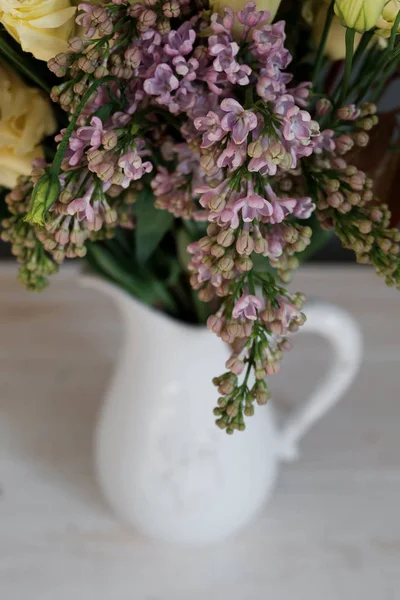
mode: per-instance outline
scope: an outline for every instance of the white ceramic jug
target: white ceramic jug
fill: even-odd
[[[100,486],[116,514],[139,530],[153,537],[186,544],[206,544],[222,539],[243,527],[263,505],[273,491],[279,459],[294,459],[299,439],[347,390],[357,371],[361,358],[361,336],[357,325],[351,317],[341,309],[328,305],[316,304],[306,307],[307,323],[301,330],[321,334],[334,346],[335,357],[327,378],[313,396],[290,420],[282,431],[277,430],[272,406],[257,407],[254,416],[247,419],[245,431],[228,436],[216,427],[212,411],[216,403],[217,393],[210,380],[223,371],[229,350],[216,336],[205,328],[183,324],[145,306],[115,286],[95,277],[84,277],[83,284],[107,293],[116,301],[122,313],[124,328],[124,340],[114,374],[96,430],[95,460]]]

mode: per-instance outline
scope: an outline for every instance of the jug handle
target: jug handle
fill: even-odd
[[[315,333],[326,339],[334,349],[334,356],[326,377],[313,393],[309,401],[295,411],[284,426],[281,434],[278,454],[281,459],[288,461],[298,458],[298,443],[301,438],[319,419],[341,399],[352,383],[359,369],[362,359],[362,335],[359,325],[351,315],[341,308],[328,304],[318,302],[306,308],[307,321],[300,331],[308,333]]]

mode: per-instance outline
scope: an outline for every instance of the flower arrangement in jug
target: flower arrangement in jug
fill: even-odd
[[[371,178],[352,164],[353,149],[368,146],[370,131],[378,122],[377,103],[400,62],[400,45],[396,37],[400,22],[400,6],[398,0],[308,0],[244,2],[162,0],[86,2],[75,7],[68,1],[31,2],[0,0],[0,66],[2,90],[0,104],[0,184],[13,188],[5,196],[8,213],[3,222],[2,236],[21,264],[19,278],[30,290],[41,290],[65,260],[86,257],[90,266],[145,302],[184,320],[207,322],[207,326],[233,349],[224,373],[214,379],[219,396],[215,412],[217,425],[229,433],[245,428],[245,419],[269,399],[267,377],[278,372],[283,354],[291,347],[289,338],[305,321],[303,293],[289,293],[286,286],[292,272],[333,230],[346,248],[352,249],[360,263],[370,263],[388,285],[400,287],[399,231],[390,225],[390,211],[376,196]],[[344,59],[332,76],[330,59]]]

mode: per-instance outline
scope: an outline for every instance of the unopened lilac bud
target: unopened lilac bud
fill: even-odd
[[[358,168],[353,165],[347,165],[345,169],[345,172],[347,176],[351,176],[357,174],[358,172]]]
[[[234,243],[235,239],[235,234],[234,230],[230,229],[225,229],[227,230],[222,230],[218,233],[217,240],[218,244],[226,248],[230,246]]]
[[[96,166],[95,172],[102,181],[109,181],[113,175],[114,173],[114,166],[111,164],[107,162],[103,162]]]
[[[339,180],[335,179],[329,179],[331,180],[327,180],[324,186],[325,191],[329,194],[338,191],[340,188],[340,184]]]
[[[86,236],[84,232],[80,227],[80,225],[78,219],[74,219],[74,221],[73,228],[71,232],[70,237],[71,242],[78,246],[82,246],[86,238]]]
[[[220,227],[215,223],[209,223],[206,230],[207,234],[209,237],[213,237],[217,236],[220,231]]]
[[[341,214],[345,214],[349,213],[352,209],[352,205],[347,201],[345,201],[338,209]]]
[[[106,36],[112,34],[114,26],[112,21],[109,17],[109,19],[99,24],[98,29],[98,35],[101,37]],[[109,45],[112,46],[112,44]]]
[[[150,29],[156,22],[157,21],[157,17],[156,13],[152,10],[145,8],[140,14],[138,18],[139,26],[142,28]]]
[[[215,296],[215,294],[214,289],[212,285],[209,285],[204,288],[200,289],[198,292],[198,296],[201,301],[206,302],[210,302]]]
[[[107,150],[111,150],[112,149],[117,145],[118,141],[118,137],[115,131],[110,130],[103,133],[102,140],[103,147]]]
[[[71,244],[70,244],[66,247],[65,252],[66,259],[67,258],[73,259],[71,258],[76,258],[76,252],[74,246]]]
[[[350,181],[350,185],[353,190],[358,191],[362,191],[364,187],[365,181],[365,174],[359,172],[351,176]]]
[[[159,19],[156,26],[157,31],[162,35],[168,34],[171,29],[171,27],[169,19],[163,18],[164,19]]]
[[[235,261],[235,265],[238,269],[238,270],[242,272],[247,272],[253,269],[253,263],[250,257],[246,256],[242,256]]]
[[[235,321],[229,323],[225,326],[228,332],[232,337],[237,338],[243,337],[243,328],[241,324]]]
[[[276,316],[275,310],[271,307],[266,307],[259,315],[264,322],[269,323],[273,322],[275,320]]]
[[[60,99],[60,103],[64,109],[71,105],[74,98],[73,89],[69,88],[61,94]]]
[[[358,120],[357,126],[363,130],[365,131],[369,131],[374,127],[375,123],[372,117],[367,117],[363,119],[359,121]]]
[[[71,38],[68,41],[68,46],[71,51],[75,53],[79,53],[83,50],[84,46],[84,44],[83,40],[79,37],[76,36]]]
[[[130,48],[128,48],[125,52],[124,57],[127,65],[133,68],[137,68],[140,65],[141,61],[141,51],[138,46],[134,46]]]
[[[211,248],[211,253],[214,257],[219,258],[223,257],[225,255],[226,251],[226,249],[222,246],[218,244],[213,244],[213,245]]]
[[[236,249],[239,254],[242,255],[250,256],[254,249],[254,243],[252,238],[249,233],[242,233],[238,238],[236,242]]]
[[[235,264],[232,258],[228,256],[223,256],[218,262],[218,266],[220,270],[224,272],[228,272],[232,270]]]
[[[107,67],[103,65],[97,67],[96,68],[93,74],[96,79],[101,79],[106,76],[109,75],[109,71]]]
[[[211,174],[215,168],[216,164],[214,158],[211,153],[207,153],[209,154],[203,154],[200,159],[200,164],[207,174]]]
[[[359,117],[360,112],[356,107],[354,104],[349,104],[351,105],[344,106],[338,109],[336,115],[337,113],[337,117],[341,120],[354,120]]]
[[[77,64],[78,68],[86,73],[90,73],[89,74],[93,73],[96,67],[96,65],[91,62],[86,56],[83,56],[78,59]]]
[[[216,315],[212,315],[208,317],[207,322],[207,327],[212,331],[218,335],[219,335],[222,329],[223,323],[222,319]]]
[[[58,249],[54,251],[52,255],[55,262],[60,263],[65,259],[65,252],[63,248],[58,248]]]
[[[87,159],[88,161],[91,166],[98,165],[103,162],[104,158],[104,151],[97,149],[91,149],[86,152]]]
[[[280,370],[280,363],[272,361],[268,363],[267,364],[265,368],[266,374],[272,376],[270,375],[278,374]]]
[[[374,208],[370,213],[370,215],[369,215],[372,221],[376,223],[380,223],[381,222],[383,218],[383,214],[381,210],[377,208]]]
[[[162,8],[164,16],[168,18],[175,18],[179,16],[180,14],[180,6],[177,0],[169,0],[163,4]]]
[[[365,147],[368,145],[370,138],[368,134],[364,131],[360,131],[354,134],[354,140],[357,146],[360,147]]]
[[[218,387],[218,393],[225,395],[230,394],[235,389],[236,383],[237,382],[228,379],[224,379]]]
[[[203,260],[203,264],[207,267],[211,269],[214,266],[215,262],[214,258],[210,255],[206,256],[204,256]]]
[[[86,49],[85,54],[86,56],[90,61],[95,62],[99,59],[100,53],[98,49],[94,46],[90,46]]]
[[[322,98],[318,100],[316,104],[316,108],[317,116],[323,116],[325,115],[331,110],[332,104],[329,99],[325,98]]]
[[[83,79],[75,83],[73,87],[73,91],[78,95],[80,95],[80,96],[84,94],[88,86],[86,80],[86,75]]]
[[[247,152],[250,157],[259,158],[263,154],[264,150],[264,149],[260,140],[256,140],[256,141],[251,142],[248,146]]]
[[[271,396],[266,386],[264,381],[259,381],[256,383],[255,390],[255,395],[256,401],[258,405],[266,405]]]
[[[244,408],[244,412],[245,416],[249,417],[253,416],[255,411],[253,406],[249,405],[248,405]]]
[[[104,219],[107,225],[108,224],[112,224],[116,222],[118,217],[117,213],[115,209],[111,208],[105,199],[102,200],[102,204],[104,211]]]
[[[387,239],[389,238],[384,238],[380,240],[379,239],[378,244],[379,246],[384,253],[387,253],[391,250],[392,244],[391,240]]]
[[[204,236],[198,240],[198,244],[201,249],[206,252],[209,252],[214,244],[214,240],[208,236]]]
[[[227,360],[226,364],[226,368],[230,370],[233,374],[239,375],[242,373],[245,366],[244,362],[241,360],[236,356],[232,356]]]
[[[292,349],[292,345],[291,341],[287,339],[283,339],[278,345],[280,350],[286,352],[291,350]]]
[[[352,138],[348,135],[343,134],[337,138],[336,139],[336,148],[338,152],[338,153],[343,155],[347,153],[353,148],[354,144],[354,142]]]
[[[346,197],[347,201],[353,206],[356,206],[360,204],[361,200],[361,196],[360,194],[356,192],[351,192],[353,193],[349,193]]]
[[[360,105],[361,118],[362,117],[363,117],[371,115],[375,115],[377,111],[377,107],[376,104],[365,102]]]
[[[333,207],[334,208],[338,208],[344,201],[344,197],[342,193],[340,192],[335,192],[333,193],[328,195],[326,199],[328,205]]]
[[[281,321],[277,320],[273,320],[275,321],[270,322],[268,326],[268,327],[273,334],[276,335],[281,335],[283,331],[283,329]]]
[[[284,231],[283,236],[284,240],[289,244],[293,244],[298,240],[299,236],[299,232],[293,227],[286,227]]]
[[[47,65],[49,70],[54,73],[57,77],[64,77],[66,73],[66,67],[61,67],[55,59],[56,58],[52,58],[48,61]]]
[[[112,184],[116,186],[120,186],[124,180],[125,179],[124,174],[120,171],[115,171],[111,177],[110,181],[111,181]]]
[[[54,237],[59,244],[64,245],[68,243],[70,238],[69,233],[69,224],[71,220],[71,217],[67,217],[63,222],[63,223],[61,227],[58,231],[57,230]]]
[[[224,208],[226,205],[225,197],[221,194],[217,194],[217,195],[212,196],[209,202],[209,207],[212,211],[217,212],[221,212]]]
[[[75,253],[77,257],[81,258],[85,257],[87,253],[87,249],[86,246],[80,245],[82,246],[75,246]]]
[[[99,213],[95,213],[93,221],[88,221],[87,224],[87,228],[91,231],[98,231],[102,228],[103,224],[103,220]]]
[[[358,228],[361,233],[366,234],[370,233],[372,229],[372,223],[369,221],[362,221],[357,224],[357,226]]]
[[[140,15],[145,9],[142,3],[138,2],[136,2],[130,6],[129,7],[127,11],[129,15],[133,18],[139,18]]]
[[[257,254],[266,255],[268,251],[268,244],[266,240],[260,236],[259,236],[255,238],[254,243],[254,250]]]

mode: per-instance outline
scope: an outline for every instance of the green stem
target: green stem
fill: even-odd
[[[397,32],[400,24],[400,9],[399,11],[394,22],[394,24],[392,28],[391,33],[389,44],[389,48],[391,52],[392,51],[394,50]]]
[[[346,48],[345,69],[339,98],[339,102],[338,106],[340,107],[344,105],[348,93],[352,71],[353,60],[354,50],[354,43],[356,30],[347,28],[346,33]]]
[[[353,58],[353,67],[357,64],[363,56],[369,45],[374,35],[374,29],[368,31],[363,34],[361,39]]]
[[[255,353],[256,349],[256,341],[254,338],[249,358],[245,375],[243,382],[241,386],[243,390],[246,390],[249,377],[252,368],[254,364]]]
[[[314,88],[316,87],[316,83],[323,61],[325,48],[330,29],[334,15],[334,5],[335,1],[333,0],[332,1],[328,10],[326,19],[325,24],[322,35],[319,45],[312,79],[313,87]]]
[[[41,78],[35,73],[34,69],[29,68],[24,60],[22,60],[20,56],[7,42],[1,34],[0,37],[0,52],[24,75],[30,80],[44,90],[49,95],[51,91],[51,87]]]

